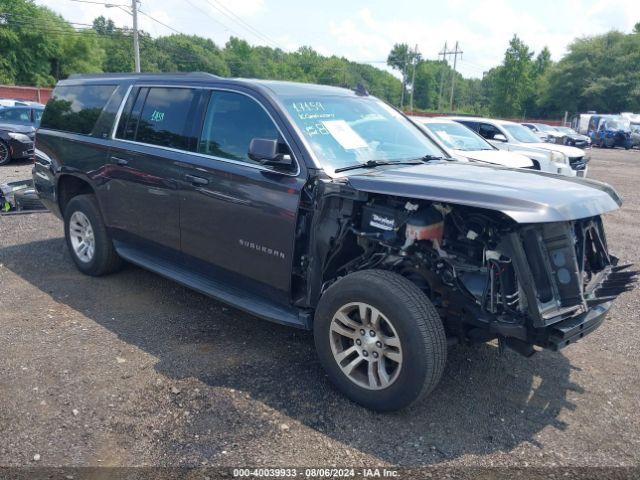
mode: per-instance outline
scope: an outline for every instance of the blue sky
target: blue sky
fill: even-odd
[[[434,59],[446,41],[450,47],[458,40],[464,53],[458,63],[458,70],[467,77],[481,77],[482,73],[501,61],[509,39],[516,33],[537,52],[546,45],[550,48],[554,60],[560,59],[569,43],[575,38],[616,29],[628,32],[640,18],[639,0],[564,0],[508,1],[452,0],[446,1],[394,0],[347,1],[333,0],[298,1],[294,0],[141,0],[140,7],[142,11],[181,32],[209,37],[221,45],[232,35],[239,36],[254,44],[278,46],[290,51],[307,44],[324,54],[335,54],[357,61],[366,61],[383,68],[388,52],[395,42],[405,42],[417,47],[424,57]],[[102,14],[113,19],[118,26],[130,25],[131,17],[121,9],[70,0],[36,0],[37,4],[46,5],[72,22],[85,23]],[[139,25],[153,36],[171,34],[171,31],[141,14]],[[130,0],[91,0],[126,5]]]

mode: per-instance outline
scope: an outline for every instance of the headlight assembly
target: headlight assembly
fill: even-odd
[[[551,154],[551,160],[554,162],[558,163],[567,164],[569,163],[568,158],[566,155],[560,152],[556,151],[552,151]]]
[[[26,135],[21,133],[20,133],[9,132],[8,135],[9,137],[22,143],[29,143],[33,141]]]

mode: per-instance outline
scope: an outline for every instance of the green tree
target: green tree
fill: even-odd
[[[494,82],[492,96],[492,111],[501,116],[516,116],[525,114],[524,108],[527,100],[531,95],[533,89],[532,74],[533,64],[532,60],[533,52],[514,34],[505,53],[503,64],[498,69]]]
[[[409,68],[413,63],[419,59],[419,55],[410,49],[407,43],[402,43],[400,44],[395,44],[388,56],[387,63],[390,67],[399,71],[402,77],[402,87],[400,105],[402,107],[404,103],[408,81],[409,73]]]

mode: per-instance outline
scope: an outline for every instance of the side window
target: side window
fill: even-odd
[[[190,115],[196,99],[196,90],[184,88],[150,88],[140,114],[134,138],[140,142],[179,149],[188,150],[191,143],[187,132],[191,130]],[[136,114],[136,105],[133,106],[132,117]],[[127,131],[128,136],[132,133]]]
[[[60,86],[55,88],[42,116],[41,127],[86,135],[90,134],[101,112],[116,88],[116,85],[98,85],[88,84],[86,85]]]
[[[35,123],[38,127],[40,124],[43,112],[43,110],[35,109],[33,110],[34,118],[34,125]]]
[[[116,133],[116,138],[131,140],[135,139],[135,134],[137,127],[138,119],[149,89],[147,88],[137,88],[132,90],[127,99],[120,118]]]
[[[265,110],[253,99],[242,94],[230,92],[212,91],[204,122],[202,134],[198,146],[198,152],[224,158],[251,163],[258,163],[248,158],[248,151],[250,143],[253,138],[273,139],[280,139],[278,130]]]
[[[480,135],[484,137],[486,139],[493,139],[496,135],[501,134],[500,130],[499,130],[494,126],[490,124],[485,123],[481,123],[479,127],[479,131]]]

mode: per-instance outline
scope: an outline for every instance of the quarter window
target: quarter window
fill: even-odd
[[[279,132],[271,119],[262,107],[254,100],[242,94],[230,92],[223,92],[213,91],[210,98],[200,140],[198,146],[198,152],[218,157],[251,163],[258,163],[248,158],[248,150],[252,138],[279,139]]]
[[[41,126],[46,128],[87,135],[91,133],[96,122],[106,104],[116,88],[116,85],[78,85],[74,86],[60,86],[55,88],[51,98],[48,102],[42,117]]]

